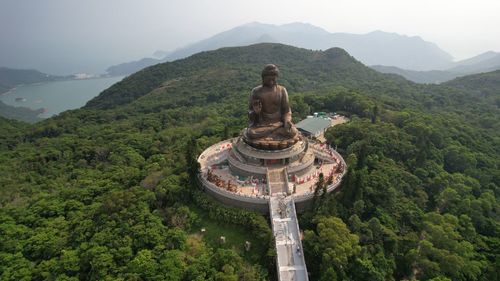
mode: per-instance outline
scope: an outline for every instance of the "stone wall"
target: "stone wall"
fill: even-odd
[[[204,178],[202,172],[198,176],[199,183],[205,191],[221,203],[231,206],[248,209],[263,213],[269,213],[269,196],[260,196],[239,194],[222,189],[218,187]],[[205,167],[208,167],[215,162],[225,159],[235,162],[228,165],[235,173],[243,175],[252,175],[247,173],[246,174],[244,169],[248,169],[252,171],[256,174],[266,175],[266,167],[258,167],[240,163],[229,154],[227,149],[216,153],[209,158],[205,155],[204,159],[197,159],[205,162]],[[293,195],[297,211],[302,212],[308,208],[312,202],[314,195],[311,191],[310,193],[299,195],[295,194]],[[334,157],[339,159],[344,168],[343,174],[338,176],[338,180],[327,187],[327,192],[329,193],[335,190],[340,186],[341,180],[347,171],[347,167],[344,160],[337,151],[332,151]],[[312,167],[314,160],[314,156],[311,162],[307,160],[296,167],[289,168],[288,172],[295,170],[294,168],[304,169],[302,168]],[[319,158],[324,160],[331,159],[330,155],[314,149],[314,155]],[[213,145],[221,145],[228,142],[226,140]]]
[[[298,212],[302,212],[308,207],[309,207],[312,202],[313,196],[314,198],[314,193],[310,193],[301,195],[293,195],[295,200],[296,208]],[[347,167],[345,162],[343,158],[337,151],[333,151],[333,155],[334,154],[336,158],[341,160],[341,165],[344,165],[344,169],[343,173],[339,176],[339,180],[336,181],[327,187],[327,193],[333,192],[334,191],[340,186],[342,178],[346,174],[347,170]]]
[[[200,184],[204,189],[204,190],[217,200],[222,203],[230,206],[248,209],[259,212],[264,213],[268,213],[269,209],[269,196],[255,196],[235,194],[235,193],[222,189],[209,182],[199,173],[198,178]]]

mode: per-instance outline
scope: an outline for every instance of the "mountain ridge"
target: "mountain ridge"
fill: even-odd
[[[444,70],[439,70],[419,71],[404,69],[392,66],[377,65],[373,65],[369,67],[382,73],[399,75],[410,81],[417,83],[432,84],[437,84],[445,82],[453,79],[460,76],[464,76],[468,74]]]
[[[130,102],[148,93],[168,80],[179,79],[185,74],[193,71],[203,76],[205,70],[216,67],[222,71],[235,68],[240,62],[252,66],[254,73],[259,73],[263,64],[274,63],[279,65],[287,65],[288,69],[281,69],[282,72],[292,72],[291,76],[284,74],[282,81],[292,90],[306,91],[318,83],[318,77],[314,76],[321,74],[322,84],[347,83],[354,78],[365,83],[376,80],[381,77],[388,77],[363,65],[344,50],[340,48],[333,48],[323,51],[314,51],[276,43],[262,43],[243,47],[226,47],[211,51],[201,52],[183,59],[154,65],[140,71],[124,79],[103,92],[98,96],[87,103],[86,108],[112,108],[118,105]],[[139,84],[134,87],[135,92],[120,92],[122,85]],[[300,72],[307,79],[301,83],[295,80],[303,80],[304,78],[294,80],[293,72]],[[259,78],[257,74],[253,79],[258,83]],[[133,81],[145,81],[140,84]],[[401,81],[405,79],[393,78]],[[249,77],[239,79],[250,79]],[[307,66],[306,70],[303,65]]]
[[[489,51],[473,57],[455,62],[447,69],[439,70],[419,71],[404,69],[392,66],[376,65],[369,66],[379,72],[396,74],[400,75],[411,81],[418,83],[430,83],[437,84],[449,81],[455,78],[474,74],[494,71],[500,69],[500,53]]]
[[[447,70],[461,73],[468,74],[472,74],[482,72],[487,72],[496,70],[500,68],[500,53],[489,51],[468,59],[456,62],[453,67],[452,67]]]
[[[17,69],[5,67],[0,67],[0,94],[9,90],[13,88],[18,85],[24,84],[28,84],[41,82],[52,81],[63,78],[62,76],[57,76],[44,73],[34,69]]]
[[[321,50],[337,47],[345,49],[352,55],[362,62],[369,65],[375,64],[392,65],[404,68],[429,69],[447,66],[451,61],[452,56],[440,49],[436,44],[428,42],[417,36],[408,36],[380,31],[376,31],[363,34],[339,33],[331,33],[317,26],[297,22],[281,25],[265,24],[255,22],[241,25],[173,51],[168,56],[161,60],[151,61],[152,64],[179,59],[201,51],[212,50],[223,47],[239,46],[262,42],[257,40],[265,34],[275,42],[308,49]],[[113,66],[108,69],[109,74],[130,74],[131,69],[140,70],[144,65],[136,61]],[[378,43],[372,44],[375,39]],[[369,46],[375,46],[370,49]]]

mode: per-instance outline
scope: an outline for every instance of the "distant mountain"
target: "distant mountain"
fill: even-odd
[[[403,69],[397,67],[389,66],[375,65],[370,67],[375,70],[382,73],[388,73],[400,75],[409,80],[418,83],[428,83],[437,84],[451,80],[457,77],[465,75],[464,73],[455,72],[443,70],[418,71]]]
[[[49,81],[53,81],[64,77],[51,75],[40,72],[36,70],[16,69],[8,68],[4,67],[0,67],[0,93],[6,92],[11,89],[18,85],[25,84],[35,83]]]
[[[448,69],[450,71],[463,73],[468,74],[493,71],[499,69],[500,69],[500,53],[490,51],[468,59],[456,62],[452,68]]]
[[[500,53],[490,51],[468,59],[463,60],[453,63],[452,67],[444,70],[418,71],[410,70],[391,66],[375,65],[370,67],[382,73],[391,73],[400,75],[411,81],[418,83],[440,83],[448,81],[458,77],[479,73],[494,71],[500,69]]]
[[[455,62],[455,66],[457,66],[464,65],[462,66],[468,65],[472,65],[484,62],[494,58],[500,54],[496,52],[490,51],[483,53],[473,57]]]
[[[390,65],[406,69],[423,70],[439,69],[449,67],[452,63],[452,57],[433,43],[427,42],[416,36],[410,37],[393,33],[388,33],[381,31],[377,31],[366,34],[330,33],[321,28],[306,23],[293,23],[282,25],[276,25],[257,23],[250,23],[234,28],[193,44],[174,51],[161,60],[149,59],[112,66],[107,70],[110,75],[124,75],[132,73],[141,69],[148,65],[180,59],[202,51],[213,50],[223,47],[242,46],[263,42],[280,43],[313,50],[323,50],[335,47],[343,48],[358,60],[367,65]]]
[[[445,68],[451,64],[452,60],[452,56],[439,48],[436,44],[425,41],[417,36],[410,37],[393,33],[388,33],[381,31],[376,31],[364,35],[344,34],[337,33],[332,35],[334,39],[334,45],[343,48],[366,65],[388,65],[406,69],[417,70],[432,70]]]
[[[151,58],[144,58],[137,61],[134,61],[120,64],[109,67],[106,71],[109,75],[115,76],[119,76],[126,75],[136,72],[139,70],[152,65],[163,62],[163,60]]]
[[[154,52],[153,55],[156,58],[162,59],[163,58],[170,54],[170,52],[161,50],[158,50]]]
[[[12,119],[22,121],[29,123],[34,123],[43,120],[42,118],[38,117],[42,112],[43,114],[43,109],[34,110],[26,107],[16,107],[8,105],[0,101],[0,116],[8,119]]]

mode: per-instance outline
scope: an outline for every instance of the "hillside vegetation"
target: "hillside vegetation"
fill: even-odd
[[[260,71],[266,63],[276,63],[281,71],[279,82],[289,90],[295,121],[317,111],[335,111],[351,117],[351,122],[329,129],[325,137],[344,155],[349,167],[340,191],[317,199],[314,206],[299,218],[304,234],[304,249],[311,280],[499,280],[500,235],[499,212],[500,160],[499,72],[488,73],[469,81],[467,76],[444,85],[425,86],[409,82],[398,76],[382,74],[364,66],[341,49],[310,51],[278,44],[259,44],[253,46],[221,49],[197,54],[185,59],[153,66],[131,75],[102,93],[81,109],[66,112],[32,126],[0,119],[2,134],[0,141],[0,280],[275,280],[275,271],[272,235],[266,218],[261,215],[220,205],[199,190],[193,180],[197,167],[195,157],[204,148],[225,138],[238,135],[247,122],[246,109],[250,89],[260,83]],[[481,92],[468,84],[483,79]],[[241,242],[252,241],[252,249],[246,253]],[[216,239],[225,234],[229,241],[221,246]]]

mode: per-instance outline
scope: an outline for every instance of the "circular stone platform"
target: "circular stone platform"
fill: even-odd
[[[288,148],[298,142],[299,137],[293,139],[271,140],[264,139],[260,140],[250,140],[246,136],[246,132],[245,130],[242,134],[242,140],[247,144],[257,149],[268,150],[280,150]]]
[[[201,168],[199,179],[203,188],[218,200],[229,205],[251,209],[263,212],[269,212],[269,200],[271,196],[293,196],[298,209],[306,205],[309,200],[313,198],[314,189],[320,173],[323,173],[325,181],[328,183],[327,192],[333,191],[340,183],[342,177],[346,171],[346,165],[343,159],[336,151],[324,144],[316,143],[306,139],[301,140],[287,148],[279,150],[266,150],[253,147],[244,142],[242,138],[238,137],[226,140],[213,145],[206,149],[198,158]]]

